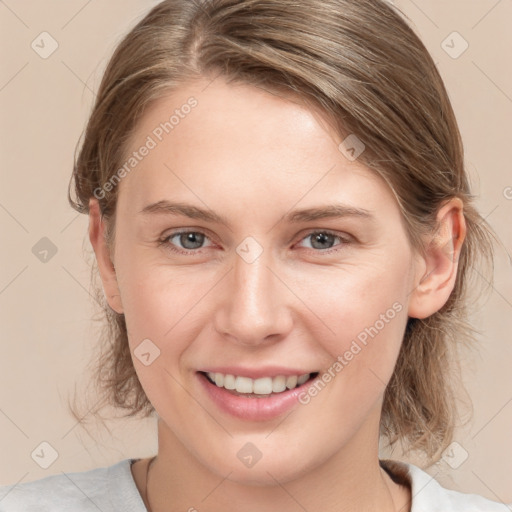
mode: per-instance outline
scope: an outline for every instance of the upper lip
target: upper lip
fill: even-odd
[[[216,366],[214,367],[203,368],[197,371],[208,373],[208,372],[217,373],[227,374],[255,379],[265,377],[290,376],[298,375],[299,376],[306,374],[316,373],[316,371],[293,368],[288,368],[276,366],[262,366],[257,368],[239,367]]]

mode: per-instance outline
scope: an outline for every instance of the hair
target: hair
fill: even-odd
[[[440,310],[426,319],[409,318],[393,375],[385,391],[381,419],[381,434],[387,437],[391,446],[398,441],[409,450],[418,450],[434,460],[452,440],[456,420],[456,391],[452,379],[457,366],[456,347],[472,345],[475,331],[467,320],[471,271],[480,263],[492,264],[494,232],[476,210],[465,169],[461,137],[445,86],[429,53],[397,8],[381,0],[194,0],[165,0],[154,7],[119,43],[106,67],[75,163],[68,193],[70,204],[80,213],[88,213],[89,198],[97,197],[107,228],[106,240],[112,252],[114,246],[117,187],[103,187],[121,167],[135,127],[149,106],[185,83],[198,78],[223,76],[226,80],[259,87],[287,98],[298,98],[311,110],[320,111],[341,137],[354,133],[366,146],[357,160],[385,179],[397,199],[411,246],[424,252],[423,238],[437,230],[436,214],[446,201],[456,196],[462,200],[467,232],[460,254],[455,286],[448,300]],[[126,412],[123,416],[149,416],[154,410],[137,378],[130,352],[124,315],[116,313],[107,304],[99,286],[95,294],[102,307],[101,316],[106,319],[94,376],[104,402]],[[76,200],[71,197],[73,182]],[[102,189],[101,199],[94,192]]]

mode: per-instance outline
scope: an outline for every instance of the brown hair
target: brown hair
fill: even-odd
[[[447,199],[458,196],[463,202],[467,233],[460,256],[455,287],[445,306],[427,319],[409,319],[395,370],[385,394],[380,428],[393,445],[397,440],[434,458],[451,442],[455,420],[453,370],[456,365],[455,346],[472,342],[474,330],[467,321],[469,271],[480,261],[492,264],[492,230],[475,209],[464,165],[461,137],[445,86],[428,51],[395,7],[382,0],[206,0],[166,0],[154,7],[126,36],[117,47],[105,71],[74,168],[75,201],[68,195],[72,206],[80,212],[88,212],[88,202],[121,167],[130,136],[148,106],[191,78],[218,76],[301,99],[309,108],[320,110],[343,137],[354,133],[367,147],[358,159],[385,179],[397,198],[412,246],[422,251],[422,236],[436,231],[436,213]],[[96,363],[96,376],[104,402],[126,410],[126,415],[149,414],[154,411],[139,382],[132,363],[124,316],[109,309],[99,286],[95,289],[107,320],[104,342]],[[107,222],[109,247],[113,248],[117,187],[99,198],[100,209]]]

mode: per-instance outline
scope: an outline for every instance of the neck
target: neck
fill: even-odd
[[[259,512],[263,509],[269,512],[295,512],[298,506],[306,510],[322,510],[326,512],[349,512],[363,510],[384,512],[409,511],[410,491],[395,484],[378,463],[378,439],[365,438],[364,431],[357,434],[361,439],[356,439],[325,462],[304,474],[288,481],[281,481],[273,476],[273,484],[258,485],[236,482],[229,479],[229,475],[219,475],[198,461],[181,443],[159,418],[158,423],[159,452],[151,467],[148,491],[152,512],[194,510],[207,509],[212,512],[221,512],[243,505],[245,512]]]

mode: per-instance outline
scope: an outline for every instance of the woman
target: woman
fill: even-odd
[[[110,467],[17,485],[0,502],[0,510],[143,510],[352,511],[506,511],[508,506],[478,496],[447,491],[416,466],[379,459],[379,435],[405,443],[435,460],[452,441],[454,414],[450,372],[453,344],[469,337],[464,315],[468,270],[480,258],[490,258],[491,233],[474,207],[464,168],[460,135],[444,85],[426,49],[393,7],[379,0],[215,0],[211,1],[167,0],[156,6],[120,43],[105,73],[74,170],[75,208],[90,215],[89,235],[101,278],[112,345],[100,369],[114,404],[135,413],[158,414],[158,453],[150,459],[126,459]]]

